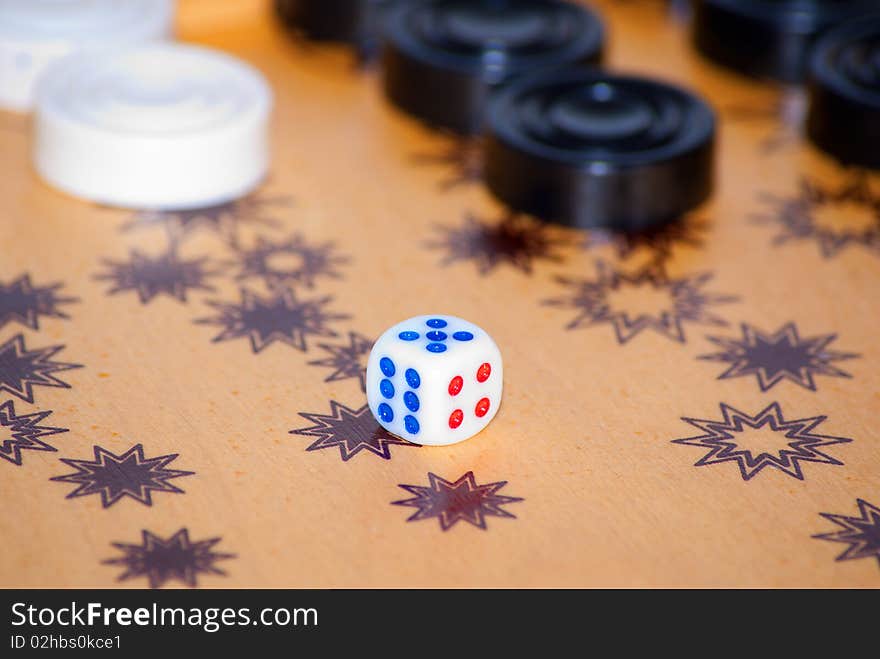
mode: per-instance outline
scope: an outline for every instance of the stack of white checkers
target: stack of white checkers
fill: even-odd
[[[0,34],[8,42],[14,29],[6,17],[16,17],[21,25],[29,24],[31,32],[91,36],[83,43],[68,38],[66,54],[43,68],[32,85],[34,119],[33,159],[37,171],[48,183],[69,194],[108,205],[139,209],[191,209],[223,203],[247,194],[265,178],[269,163],[268,126],[273,95],[263,75],[250,65],[216,50],[151,38],[169,34],[174,4],[169,0],[0,0]]]
[[[34,85],[47,67],[64,56],[84,50],[94,51],[167,39],[171,37],[174,12],[174,0],[0,0],[0,108],[22,112],[32,109]]]

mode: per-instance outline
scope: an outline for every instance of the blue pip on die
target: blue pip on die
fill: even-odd
[[[417,316],[404,321],[385,331],[375,343],[369,357],[366,374],[368,405],[379,424],[392,433],[411,442],[424,445],[449,445],[468,439],[486,427],[498,411],[503,391],[503,365],[500,351],[488,333],[474,324],[457,317],[437,314]]]

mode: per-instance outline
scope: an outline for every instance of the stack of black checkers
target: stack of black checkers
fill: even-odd
[[[490,191],[511,208],[551,221],[583,228],[601,227],[630,232],[646,229],[676,219],[707,199],[712,190],[715,116],[707,104],[689,92],[658,81],[610,74],[600,68],[607,33],[598,14],[581,4],[559,0],[401,0],[391,4],[382,16],[382,71],[385,94],[395,107],[433,127],[482,138],[485,180]],[[291,0],[277,3],[298,9],[287,14],[303,16],[305,5],[323,5],[318,1]]]
[[[801,83],[807,78],[812,48],[824,32],[842,23],[880,10],[879,0],[694,0],[693,37],[697,50],[720,64],[749,75],[790,83]]]
[[[712,191],[714,116],[707,104],[683,90],[655,81],[609,74],[599,69],[606,33],[599,16],[583,6],[556,0],[431,0],[401,3],[387,15],[382,61],[386,94],[394,105],[429,124],[468,135],[483,134],[486,185],[500,200],[515,209],[551,221],[579,227],[605,227],[636,232],[677,218],[705,200]]]
[[[694,0],[693,38],[697,49],[715,62],[746,74],[789,84],[808,82],[810,105],[806,133],[816,145],[846,165],[880,168],[880,0]]]

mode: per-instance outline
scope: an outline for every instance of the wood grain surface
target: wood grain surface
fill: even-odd
[[[820,513],[859,517],[857,499],[880,506],[880,282],[880,179],[840,168],[799,136],[802,97],[725,71],[694,54],[685,24],[661,2],[595,2],[609,26],[609,65],[616,70],[655,76],[699,91],[718,112],[717,191],[677,233],[633,243],[512,219],[478,182],[467,180],[470,162],[456,141],[388,107],[376,69],[360,65],[345,48],[304,43],[277,26],[266,2],[182,1],[177,37],[232,52],[264,71],[275,92],[272,175],[254,197],[211,218],[152,217],[75,200],[45,186],[31,169],[29,119],[0,114],[0,284],[29,273],[33,286],[64,283],[55,293],[79,300],[57,305],[69,318],[40,316],[38,330],[12,319],[0,327],[0,346],[20,334],[27,351],[63,345],[50,359],[83,367],[51,373],[70,387],[34,385],[32,403],[3,390],[18,416],[52,410],[39,424],[69,430],[41,438],[57,451],[21,450],[20,463],[0,459],[0,585],[11,587],[144,587],[149,574],[118,580],[128,568],[103,562],[128,555],[114,543],[140,545],[144,531],[166,540],[185,528],[191,544],[219,537],[191,578],[200,587],[552,587],[644,586],[877,587],[880,583],[877,559],[835,560],[851,545],[812,537],[845,529]],[[348,456],[338,446],[306,451],[319,437],[289,432],[316,425],[302,414],[331,415],[331,401],[357,411],[366,401],[357,376],[327,381],[334,369],[309,363],[330,357],[320,345],[345,346],[351,331],[370,339],[407,316],[436,312],[460,315],[490,331],[505,356],[503,409],[484,433],[451,448],[385,445],[389,458],[365,449]],[[290,284],[298,302],[326,299],[322,328],[337,336],[305,335],[305,351],[284,340],[253,346],[247,335],[213,342],[225,329],[210,322],[247,296],[270,297],[265,278],[241,276],[241,255],[261,244],[282,243],[293,237],[340,257],[331,270]],[[166,481],[184,492],[153,491],[149,506],[128,495],[106,506],[98,494],[66,498],[78,485],[49,479],[77,472],[66,460],[93,460],[96,445],[118,456],[140,443],[147,458],[178,454],[165,468],[195,472]],[[716,340],[744,341],[744,331],[772,334],[792,323],[801,340],[835,334],[801,377],[761,383],[757,374],[720,378],[734,363],[699,358],[725,352]],[[418,508],[390,504],[414,496],[399,485],[429,487],[429,472],[452,483],[469,472],[478,484],[501,483],[496,495],[519,498],[484,516],[485,529],[462,518],[443,530],[438,517],[406,521]],[[206,288],[190,287],[182,295],[120,287],[119,264],[162,256],[195,264]],[[731,409],[766,422],[743,423],[728,436],[727,451],[754,457],[695,464],[715,449],[673,442],[717,429]],[[480,226],[527,235],[511,249],[481,251],[452,239]],[[604,296],[608,314],[572,301],[585,289]],[[842,439],[792,448],[797,432]],[[297,269],[297,256],[280,254],[278,268]],[[152,585],[183,586],[187,580],[158,576]]]

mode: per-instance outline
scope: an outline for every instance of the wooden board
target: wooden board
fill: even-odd
[[[65,314],[16,319],[0,314],[0,344],[6,363],[0,470],[1,585],[23,587],[181,586],[219,587],[870,586],[880,585],[876,540],[880,500],[880,341],[880,179],[840,168],[798,136],[803,99],[709,65],[692,52],[685,24],[660,2],[603,2],[613,69],[662,77],[701,92],[719,112],[718,192],[680,228],[643,241],[614,240],[512,218],[472,177],[473,162],[459,144],[388,107],[375,69],[359,66],[346,49],[302,43],[276,25],[265,2],[211,3],[182,1],[179,38],[227,50],[262,69],[275,91],[272,177],[252,198],[203,216],[155,216],[93,206],[47,188],[30,168],[28,120],[15,114],[0,116],[0,283],[19,291],[59,283],[64,287],[41,293],[41,309]],[[372,434],[358,372],[367,355],[355,350],[353,364],[320,365],[408,316],[433,312],[458,314],[488,329],[504,352],[506,371],[503,409],[485,432],[452,448],[411,447]],[[285,291],[276,304],[313,313],[309,333],[260,334],[253,323],[267,321],[268,282]],[[151,491],[119,496],[121,483],[139,472],[153,478]],[[790,371],[756,373],[757,366],[778,363],[787,345]],[[284,282],[266,275],[276,270],[295,273]],[[82,366],[52,370],[46,360]],[[53,384],[21,385],[21,375]],[[140,462],[175,454],[148,469]]]

